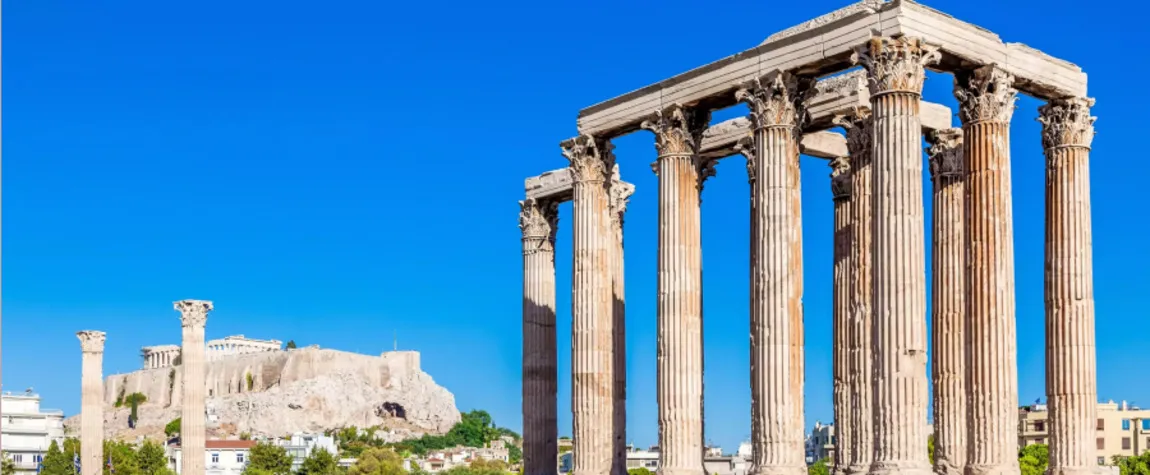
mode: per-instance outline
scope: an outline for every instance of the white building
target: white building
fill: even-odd
[[[40,406],[40,396],[29,390],[22,394],[3,393],[0,403],[2,410],[2,419],[0,419],[0,441],[3,451],[15,464],[18,474],[34,474],[52,442],[55,441],[62,446],[64,436],[63,411],[50,409],[42,410]]]
[[[258,442],[250,440],[206,440],[205,445],[205,470],[204,475],[240,475],[247,465],[250,459],[250,451]],[[178,474],[182,474],[182,451],[179,445],[169,447],[169,467]]]
[[[834,426],[833,424],[825,424],[817,421],[810,434],[806,438],[805,442],[806,456],[806,463],[811,464],[822,459],[833,459],[836,440]]]
[[[338,454],[338,447],[333,437],[320,434],[314,434],[294,433],[289,440],[277,439],[274,444],[285,448],[289,456],[292,457],[292,472],[298,471],[301,468],[303,463],[317,448],[325,450],[335,458]]]

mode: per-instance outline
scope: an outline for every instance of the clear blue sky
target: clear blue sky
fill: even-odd
[[[456,395],[459,409],[486,408],[502,426],[520,427],[521,258],[517,215],[524,177],[566,165],[556,144],[574,134],[576,113],[581,108],[757,44],[771,33],[842,6],[846,1],[607,1],[390,2],[206,1],[197,2],[16,0],[5,2],[4,125],[4,389],[34,387],[44,395],[44,404],[73,414],[79,407],[80,354],[75,330],[107,330],[106,374],[136,370],[143,345],[179,342],[179,319],[170,302],[184,298],[214,299],[217,310],[208,318],[208,338],[239,334],[368,353],[389,349],[396,331],[401,348],[422,351],[424,368]],[[1098,121],[1092,167],[1100,398],[1150,403],[1150,379],[1145,378],[1149,254],[1143,212],[1148,67],[1139,54],[1147,5],[1128,1],[1119,15],[1095,2],[938,1],[930,5],[1083,66],[1088,73]],[[731,450],[749,434],[748,193],[743,160],[731,157],[707,185],[703,203],[707,437]],[[644,131],[615,141],[623,176],[638,186],[626,220],[630,439],[644,445],[656,442],[655,365],[656,203],[652,137]],[[1020,99],[1012,129],[1020,401],[1043,397],[1043,168],[1035,99]],[[807,424],[832,419],[830,377],[831,202],[825,162],[803,158],[807,364]],[[570,205],[566,205],[558,251],[561,433],[569,433]],[[953,105],[950,76],[931,75],[927,98]],[[717,113],[718,119],[743,114],[736,110]]]

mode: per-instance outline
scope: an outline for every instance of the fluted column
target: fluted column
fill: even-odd
[[[833,203],[833,281],[832,302],[833,306],[832,325],[832,358],[834,431],[836,436],[833,465],[833,474],[845,474],[852,458],[853,440],[855,430],[850,408],[850,372],[851,288],[852,260],[854,256],[851,223],[851,191],[850,162],[848,156],[831,159],[831,187]]]
[[[613,406],[614,432],[612,470],[613,475],[627,475],[626,460],[626,346],[625,337],[626,331],[625,304],[623,226],[627,203],[634,190],[634,185],[620,181],[618,175],[618,166],[616,166],[610,186],[611,226],[613,236],[611,260],[612,265],[613,299],[612,313],[613,317],[613,363],[614,379]]]
[[[872,213],[872,165],[873,119],[869,109],[859,108],[850,114],[836,117],[834,122],[846,129],[851,165],[850,223],[852,247],[850,286],[849,367],[848,374],[851,424],[845,474],[854,475],[868,473],[873,456],[874,429],[872,403],[873,398],[872,363],[872,263],[873,224]],[[841,430],[835,429],[841,438],[844,434]]]
[[[574,475],[608,475],[612,467],[614,405],[613,398],[614,376],[611,254],[613,250],[608,185],[614,160],[609,142],[585,135],[563,143],[564,154],[569,160],[574,185],[573,214],[572,345],[572,373],[573,449]]]
[[[672,105],[642,123],[643,128],[655,134],[658,157],[653,167],[658,176],[659,219],[657,331],[658,335],[657,389],[660,457],[659,475],[700,475],[704,473],[703,458],[704,443],[703,416],[702,268],[700,222],[700,197],[704,180],[714,174],[713,161],[700,158],[698,152],[702,134],[709,121],[709,112]]]
[[[204,335],[207,315],[213,308],[212,302],[201,300],[184,300],[174,302],[174,308],[181,313],[182,333],[182,355],[184,386],[181,417],[182,474],[204,474],[205,453],[205,400],[206,384],[205,380]]]
[[[874,454],[870,474],[926,474],[930,472],[927,450],[927,403],[925,300],[926,296],[921,122],[919,108],[926,65],[938,60],[939,51],[915,38],[872,38],[854,57],[868,72],[873,118],[873,286],[873,336]]]
[[[803,334],[794,326],[801,325],[801,309],[796,298],[801,278],[794,226],[796,221],[795,191],[798,178],[798,140],[806,115],[802,105],[813,81],[776,71],[743,86],[736,93],[736,97],[748,105],[754,129],[753,159],[748,158],[748,172],[752,187],[751,248],[751,316],[752,474],[796,475],[805,473],[805,453],[803,443],[801,376],[794,373],[801,370],[801,348],[796,341]],[[799,393],[796,398],[796,381]]]
[[[557,347],[556,324],[556,294],[554,248],[558,223],[558,202],[530,200],[520,201],[519,225],[522,232],[523,256],[523,359],[522,363],[523,459],[524,475],[555,475],[557,471]]]
[[[1094,472],[1096,403],[1097,398],[1090,189],[1088,160],[1094,131],[1090,110],[1095,100],[1086,98],[1070,98],[1052,101],[1041,108],[1039,120],[1043,123],[1042,139],[1047,159],[1046,186],[1046,257],[1045,280],[1046,322],[1046,384],[1050,422],[1050,455],[1048,474],[1053,475],[1086,475]]]
[[[964,135],[966,179],[967,305],[969,365],[967,369],[968,431],[969,438],[966,473],[973,475],[1003,475],[1019,473],[1017,436],[1018,414],[1014,265],[1009,125],[1016,97],[1012,76],[992,64],[975,70],[956,73],[954,90],[959,103]]]
[[[106,335],[103,331],[78,331],[77,336],[81,342],[82,358],[82,374],[81,441],[81,475],[99,475],[103,473],[103,446],[104,434],[102,362]]]
[[[965,237],[964,229],[965,203],[965,175],[961,129],[946,129],[933,132],[928,139],[930,145],[928,152],[933,188],[932,261],[932,369],[935,446],[934,470],[937,475],[962,475],[965,465],[967,446],[966,403],[965,382],[966,376]]]

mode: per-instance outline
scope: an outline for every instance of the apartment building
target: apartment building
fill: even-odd
[[[1118,403],[1111,401],[1105,403],[1099,403],[1097,407],[1096,442],[1096,455],[1098,465],[1113,465],[1114,456],[1125,456],[1140,455],[1150,449],[1150,410],[1143,409],[1130,405],[1125,401]],[[1020,408],[1018,433],[1020,447],[1029,445],[1049,443],[1049,413],[1045,404],[1035,404]]]
[[[3,452],[14,462],[17,474],[35,474],[52,441],[62,444],[65,435],[63,426],[64,414],[62,410],[48,409],[41,409],[40,405],[41,397],[30,389],[20,394],[8,392],[3,393],[0,403],[3,408],[3,415],[0,419],[0,427]]]

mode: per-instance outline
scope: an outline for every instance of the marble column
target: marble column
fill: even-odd
[[[959,115],[963,123],[966,179],[966,278],[967,338],[970,357],[967,369],[968,433],[967,473],[971,475],[1002,475],[1019,473],[1017,432],[1018,416],[1014,265],[1009,126],[1016,98],[1012,76],[994,65],[956,74],[954,91],[959,103]]]
[[[519,226],[522,232],[523,254],[523,368],[522,372],[523,448],[523,463],[524,475],[557,475],[557,347],[556,324],[556,292],[554,250],[559,215],[558,202],[530,200],[520,201]]]
[[[612,283],[610,256],[614,247],[610,226],[608,185],[614,163],[611,143],[586,135],[563,143],[563,152],[570,162],[574,190],[573,209],[572,348],[573,475],[608,475],[612,467],[614,405]]]
[[[182,331],[182,345],[183,381],[184,391],[181,415],[182,474],[204,474],[206,433],[205,428],[205,398],[206,384],[205,380],[204,333],[208,313],[214,309],[212,302],[201,300],[184,300],[174,302],[174,308],[181,313]]]
[[[873,121],[869,109],[858,108],[850,114],[836,117],[833,122],[843,127],[847,134],[851,173],[850,218],[852,250],[850,284],[849,361],[848,378],[850,401],[849,417],[851,421],[849,436],[850,449],[847,455],[845,473],[855,475],[868,473],[872,459],[874,432],[872,404],[873,397],[872,364],[872,256],[873,230],[872,207],[872,163]]]
[[[1046,386],[1049,412],[1050,444],[1049,475],[1084,475],[1095,473],[1095,430],[1097,391],[1090,190],[1088,161],[1093,135],[1095,118],[1089,115],[1095,100],[1086,98],[1070,98],[1051,101],[1040,109],[1039,120],[1043,123],[1042,138],[1047,160],[1046,185],[1046,252],[1045,282],[1046,320]]]
[[[100,331],[78,331],[77,336],[81,343],[82,357],[81,440],[81,475],[99,475],[103,473],[103,449],[104,431],[102,363],[106,334]]]
[[[658,157],[653,166],[659,181],[658,301],[657,306],[657,391],[660,453],[658,474],[663,475],[704,475],[702,292],[702,269],[700,219],[700,199],[704,180],[714,174],[714,162],[697,155],[703,132],[709,121],[709,111],[670,105],[642,123],[641,128],[654,132]]]
[[[872,38],[852,57],[868,71],[873,119],[873,214],[873,341],[874,453],[870,473],[875,475],[892,473],[922,475],[930,473],[927,449],[927,422],[928,384],[926,374],[926,298],[921,118],[919,108],[925,74],[924,66],[940,59],[937,48],[924,44],[917,37]]]
[[[612,295],[614,377],[613,398],[614,437],[612,471],[614,475],[627,475],[626,456],[626,345],[625,338],[626,334],[623,235],[624,218],[629,198],[634,192],[634,185],[620,181],[618,175],[618,166],[616,166],[609,190],[611,211],[611,227],[613,236],[611,257],[613,286]]]
[[[737,100],[747,103],[754,130],[753,160],[748,159],[748,173],[752,183],[751,315],[752,474],[796,475],[805,473],[801,395],[795,397],[795,382],[802,379],[794,374],[802,365],[795,363],[795,340],[802,332],[792,327],[801,323],[800,309],[796,304],[797,266],[794,225],[796,220],[795,187],[798,180],[798,143],[805,116],[802,105],[813,81],[776,71],[743,86],[736,93]]]
[[[853,457],[851,452],[853,448],[854,424],[850,411],[850,373],[851,285],[853,249],[851,222],[851,191],[850,162],[848,156],[831,160],[831,187],[833,203],[833,233],[832,350],[833,404],[834,428],[836,437],[832,473],[845,474]]]
[[[933,186],[932,239],[932,380],[934,391],[933,401],[935,442],[934,471],[937,475],[962,475],[966,464],[967,439],[965,378],[967,353],[966,349],[965,250],[965,179],[963,149],[963,133],[961,129],[946,129],[933,132],[928,138],[929,145],[928,156]]]

